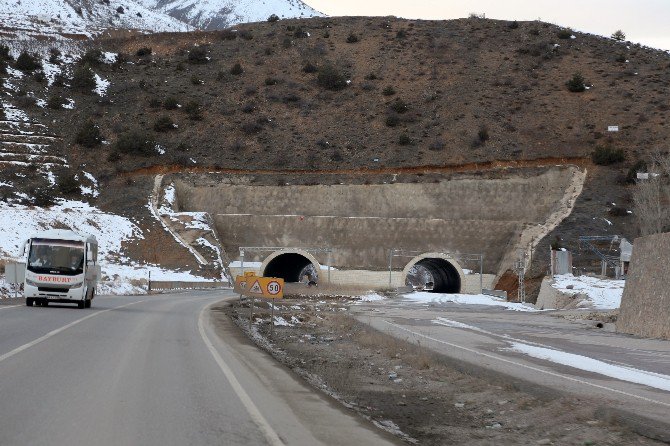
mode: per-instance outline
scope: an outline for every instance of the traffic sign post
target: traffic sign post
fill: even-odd
[[[274,331],[274,299],[271,299],[271,329],[270,333],[271,337],[273,337]]]
[[[240,294],[251,298],[249,322],[249,329],[251,330],[253,320],[254,300],[255,297],[271,299],[271,335],[273,335],[274,319],[274,311],[275,299],[283,299],[284,279],[280,278],[263,277],[257,276],[252,272],[247,272],[242,276],[237,276],[235,280],[235,291]]]
[[[248,272],[243,276],[237,276],[235,282],[235,292],[248,297],[257,297],[271,299],[278,299],[283,298],[284,279],[278,278],[256,276],[254,272]]]

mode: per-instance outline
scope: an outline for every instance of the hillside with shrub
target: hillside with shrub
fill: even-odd
[[[572,216],[552,234],[572,241],[577,231],[617,233],[632,237],[638,232],[631,214],[610,209],[630,207],[629,184],[651,152],[665,149],[670,135],[669,118],[670,55],[617,39],[584,34],[542,22],[510,22],[475,18],[447,21],[414,21],[391,18],[353,18],[270,20],[214,32],[154,34],[93,41],[80,59],[48,83],[38,61],[25,57],[0,57],[4,66],[25,74],[13,83],[12,100],[62,138],[53,146],[69,159],[69,167],[56,173],[63,178],[53,189],[55,195],[73,194],[72,178],[84,166],[100,180],[99,206],[130,213],[142,211],[151,187],[151,173],[179,171],[292,174],[294,182],[387,181],[386,177],[361,178],[357,173],[392,173],[394,168],[407,168],[397,181],[427,181],[423,169],[489,165],[499,162],[530,162],[547,159],[586,166],[589,172],[586,188]],[[110,82],[103,95],[93,93],[98,77]],[[106,53],[117,53],[113,63],[102,62]],[[608,126],[619,126],[619,132],[608,132]]]

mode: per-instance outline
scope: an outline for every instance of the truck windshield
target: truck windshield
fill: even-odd
[[[37,273],[59,274],[66,275],[77,275],[83,273],[84,257],[84,243],[75,241],[47,239],[33,239],[31,245],[28,260],[27,270]]]

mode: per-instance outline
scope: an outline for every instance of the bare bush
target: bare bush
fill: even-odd
[[[667,153],[656,152],[651,155],[651,161],[648,165],[647,179],[638,179],[632,195],[635,216],[638,222],[641,235],[650,235],[670,231],[670,195],[670,158]]]

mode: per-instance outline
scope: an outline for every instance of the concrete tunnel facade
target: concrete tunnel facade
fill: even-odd
[[[574,166],[553,166],[511,171],[452,175],[443,179],[424,182],[378,184],[252,185],[247,178],[226,177],[225,183],[217,174],[175,175],[173,181],[176,193],[175,210],[179,212],[208,212],[212,218],[223,249],[235,261],[240,247],[286,247],[277,252],[246,252],[245,262],[257,262],[259,273],[282,277],[289,281],[301,280],[301,273],[311,265],[322,283],[327,279],[334,286],[357,286],[361,289],[380,289],[404,286],[413,267],[430,273],[433,291],[452,292],[478,292],[482,284],[485,289],[493,286],[495,277],[512,267],[515,253],[530,227],[533,239],[544,236],[538,228],[552,228],[548,223],[561,206],[568,216],[575,202],[565,198],[578,189],[574,179],[584,179],[583,171]],[[479,272],[480,265],[460,262],[468,254],[482,255],[484,279],[480,286],[479,274],[464,274],[464,268]],[[392,267],[389,273],[389,254],[392,250],[419,253],[416,257],[391,259]],[[308,248],[331,248],[332,253],[309,252]]]

